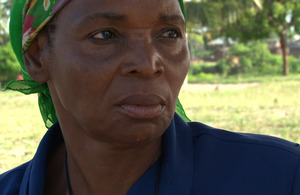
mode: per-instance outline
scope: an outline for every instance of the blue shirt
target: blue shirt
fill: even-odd
[[[300,195],[300,148],[298,144],[292,143],[281,139],[268,136],[237,133],[216,129],[197,122],[185,123],[176,113],[171,123],[164,135],[163,142],[163,147],[161,159],[162,164],[160,176],[159,194],[164,195],[196,195],[200,194],[209,195]],[[42,140],[39,146],[36,154],[32,160],[12,170],[0,175],[0,195],[12,195],[16,194],[25,195],[36,195],[43,194],[45,181],[46,165],[50,153],[53,148],[63,141],[59,124],[56,124],[50,128]],[[157,162],[137,181],[127,194],[129,195],[154,195],[155,191],[158,163]]]

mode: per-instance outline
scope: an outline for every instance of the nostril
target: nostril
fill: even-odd
[[[132,70],[131,72],[130,70],[130,74],[136,74],[138,72],[136,70]]]
[[[153,74],[156,75],[160,75],[164,72],[163,68],[159,69]]]

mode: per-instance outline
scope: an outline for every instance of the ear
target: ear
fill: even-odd
[[[29,75],[30,75],[32,79],[39,83],[44,83],[48,81],[50,77],[49,72],[47,65],[47,61],[45,57],[45,53],[50,49],[48,49],[47,38],[45,31],[41,31],[34,39],[33,41],[24,55],[24,60],[25,66]]]

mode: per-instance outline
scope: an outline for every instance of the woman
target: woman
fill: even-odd
[[[179,91],[189,67],[189,56],[185,34],[185,22],[182,10],[183,3],[176,0],[129,0],[103,0],[39,1],[16,1],[12,12],[11,37],[12,44],[23,69],[25,82],[11,82],[7,89],[20,89],[24,92],[40,92],[39,102],[46,126],[51,126],[41,143],[33,160],[0,176],[0,194],[181,194],[300,194],[300,148],[295,144],[282,140],[265,136],[240,134],[214,129],[199,123],[186,123],[174,112]],[[24,24],[19,22],[24,7]],[[185,117],[178,102],[178,113]]]

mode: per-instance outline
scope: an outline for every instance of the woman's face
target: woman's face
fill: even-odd
[[[55,31],[53,35],[52,46],[42,50],[41,61],[49,68],[50,76],[48,83],[61,124],[72,123],[79,127],[86,135],[105,142],[128,143],[134,142],[149,141],[162,135],[170,123],[173,116],[178,94],[189,67],[189,57],[185,32],[185,23],[178,0],[83,0],[73,0],[64,7],[57,16]]]

